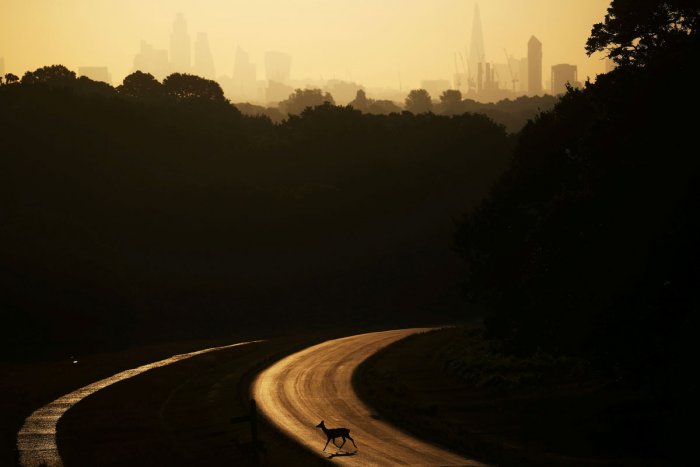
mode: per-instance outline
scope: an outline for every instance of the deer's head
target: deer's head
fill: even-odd
[[[315,426],[318,428],[324,428],[325,426],[323,419],[318,425]]]

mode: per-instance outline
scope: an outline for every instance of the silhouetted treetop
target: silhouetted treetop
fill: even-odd
[[[696,42],[700,15],[700,3],[696,0],[613,0],[603,23],[595,24],[586,46],[589,55],[598,52],[607,52],[610,58],[620,65],[628,65],[643,66],[649,62],[651,56],[662,50],[671,50],[681,48],[690,41]]]
[[[445,113],[452,114],[457,114],[461,106],[462,100],[462,93],[458,90],[445,90],[440,97],[440,100],[443,107]]]
[[[26,72],[21,80],[22,84],[34,85],[37,84],[43,84],[57,87],[72,86],[76,80],[76,73],[61,65],[44,66],[32,72]]]
[[[202,99],[222,102],[226,101],[223,91],[220,85],[215,81],[188,74],[174,73],[165,78],[163,82],[163,88],[167,95],[180,99]]]
[[[140,71],[137,71],[124,78],[123,84],[117,87],[117,91],[122,95],[133,98],[141,99],[146,98],[152,98],[161,94],[163,90],[163,86],[154,76],[149,73],[144,73]]]
[[[331,94],[327,92],[323,93],[320,89],[296,89],[293,94],[290,95],[288,99],[280,103],[279,107],[284,114],[299,115],[307,108],[313,108],[323,105],[327,102],[334,106],[335,102]]]
[[[432,101],[428,92],[424,89],[419,89],[417,90],[412,90],[406,98],[405,103],[406,110],[415,114],[427,113],[432,111]]]
[[[8,73],[4,75],[6,85],[7,84],[11,84],[19,82],[19,77],[16,75],[12,73]]]

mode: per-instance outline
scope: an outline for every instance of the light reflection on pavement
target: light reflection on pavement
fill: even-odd
[[[208,353],[224,350],[261,341],[252,341],[224,346],[205,349],[198,351],[173,356],[167,359],[121,372],[117,374],[86,386],[63,396],[33,412],[25,421],[17,436],[17,447],[20,465],[24,467],[59,467],[63,466],[58,450],[56,439],[56,428],[59,420],[67,410],[88,396],[108,386],[131,378],[153,369],[167,366],[194,357]]]
[[[484,467],[484,465],[417,438],[377,418],[373,410],[356,396],[352,383],[352,375],[359,364],[383,348],[405,337],[431,329],[419,328],[369,333],[328,341],[284,358],[262,372],[254,381],[252,392],[260,410],[270,421],[293,440],[324,457],[331,458],[333,463],[349,466],[459,466]],[[344,451],[338,451],[332,447],[326,451],[321,451],[327,439],[316,425],[323,419],[329,427],[348,427],[359,448],[345,446]]]

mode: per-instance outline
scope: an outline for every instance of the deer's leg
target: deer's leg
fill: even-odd
[[[355,447],[356,449],[357,447],[353,439],[353,437],[352,439],[348,433],[347,438],[350,439]]]
[[[343,446],[346,442],[346,439],[343,435],[342,439],[343,441],[339,447],[338,447],[339,449],[343,447]]]
[[[331,438],[328,438],[326,443],[323,449],[324,452],[325,450],[326,449],[329,442],[330,442]]]

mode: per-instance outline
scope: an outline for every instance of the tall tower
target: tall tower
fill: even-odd
[[[197,36],[194,51],[194,62],[195,74],[210,79],[215,79],[215,70],[213,58],[209,45],[207,34],[200,32]]]
[[[542,81],[542,43],[533,35],[528,42],[528,93],[531,95],[537,95],[542,94],[543,90]]]
[[[182,13],[178,13],[173,25],[173,29],[170,40],[170,60],[175,72],[189,72],[191,67],[191,46],[190,37],[187,31],[187,24]]]
[[[479,6],[476,3],[474,14],[472,30],[472,35],[470,45],[468,58],[469,70],[469,79],[473,82],[477,82],[477,71],[480,63],[485,63],[485,56],[483,32]]]
[[[283,53],[271,51],[265,54],[265,68],[267,80],[279,83],[287,83],[290,79],[291,73],[291,57],[288,55]]]
[[[237,47],[234,64],[233,75],[232,79],[234,83],[236,95],[235,97],[243,100],[248,99],[255,98],[257,89],[257,72],[256,65],[251,62],[248,54],[239,47]]]

